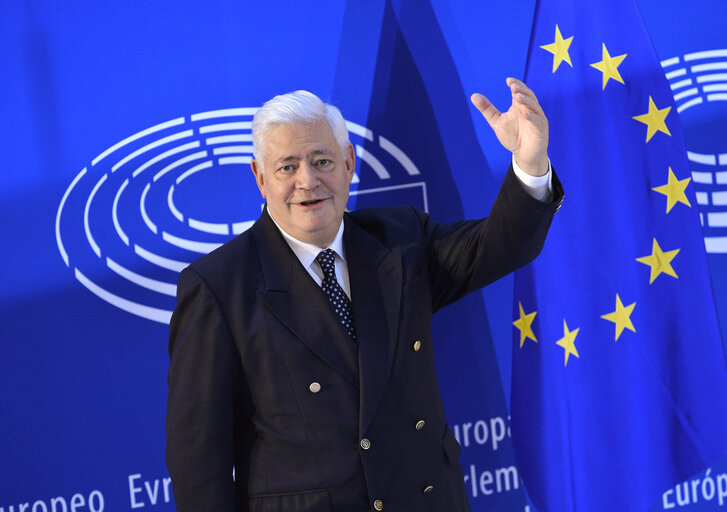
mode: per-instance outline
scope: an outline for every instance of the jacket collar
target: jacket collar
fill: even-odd
[[[299,339],[323,360],[358,388],[359,384],[356,346],[347,335],[331,310],[328,300],[322,290],[313,280],[294,254],[275,225],[265,209],[261,216],[251,229],[258,251],[265,289],[258,292],[258,296],[276,317]]]

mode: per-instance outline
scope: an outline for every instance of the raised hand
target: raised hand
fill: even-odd
[[[502,113],[498,111],[486,97],[478,93],[472,94],[471,101],[482,114],[492,128],[501,144],[507,149],[513,153],[515,160],[522,170],[534,176],[541,176],[547,173],[549,167],[547,154],[548,134],[548,121],[534,93],[521,81],[514,78],[507,78],[506,83],[510,88],[512,96],[512,103],[507,112]]]

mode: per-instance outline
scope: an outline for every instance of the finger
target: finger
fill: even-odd
[[[532,90],[521,84],[514,84],[511,88],[511,92],[513,97],[520,96],[530,98],[536,102],[538,101],[536,96]]]
[[[547,127],[547,120],[545,116],[541,113],[535,112],[525,108],[520,108],[518,111],[520,116],[527,121],[533,124],[540,129]]]
[[[522,108],[525,108],[535,113],[543,113],[542,108],[536,98],[533,96],[526,95],[521,93],[516,93],[513,97],[514,102]]]
[[[516,79],[512,78],[508,78],[508,83],[510,87],[512,95],[514,96],[519,93],[525,96],[532,97],[537,101],[537,97],[532,89],[528,88],[524,83]]]
[[[530,91],[530,90],[526,85],[525,83],[518,79],[513,77],[508,77],[506,80],[507,85],[513,90],[513,88],[514,88],[521,91]]]
[[[514,100],[514,106],[518,112],[531,114],[533,116],[537,116],[545,118],[545,114],[542,108],[536,100],[532,98],[528,97],[523,97],[519,95]]]
[[[490,125],[494,127],[495,124],[499,118],[500,113],[486,97],[478,93],[476,93],[471,96],[471,100],[474,105],[482,114]]]

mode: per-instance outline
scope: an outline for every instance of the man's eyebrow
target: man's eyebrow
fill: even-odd
[[[307,157],[324,156],[332,156],[336,154],[332,151],[327,149],[315,149],[308,153]],[[296,162],[302,159],[298,156],[289,155],[291,156],[282,157],[276,160],[275,163],[283,163]]]
[[[280,158],[275,161],[277,163],[283,163],[292,162],[300,160],[300,158],[296,156],[289,156]]]
[[[315,149],[317,150],[312,150],[308,155],[309,157],[323,155],[328,156],[336,154],[332,151],[327,149]]]

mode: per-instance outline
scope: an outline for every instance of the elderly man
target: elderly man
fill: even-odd
[[[513,161],[488,219],[443,226],[412,206],[345,211],[356,158],[341,113],[305,90],[274,97],[256,113],[252,126],[255,158],[251,167],[267,206],[256,223],[246,232],[189,266],[180,274],[177,307],[171,320],[167,459],[178,511],[283,511],[306,512],[408,511],[469,511],[459,460],[459,445],[447,425],[436,378],[432,347],[431,316],[436,310],[524,265],[538,254],[562,195],[547,158],[548,123],[534,95],[520,80],[508,79],[513,105],[501,115],[482,94],[472,98],[504,146],[513,152]]]

